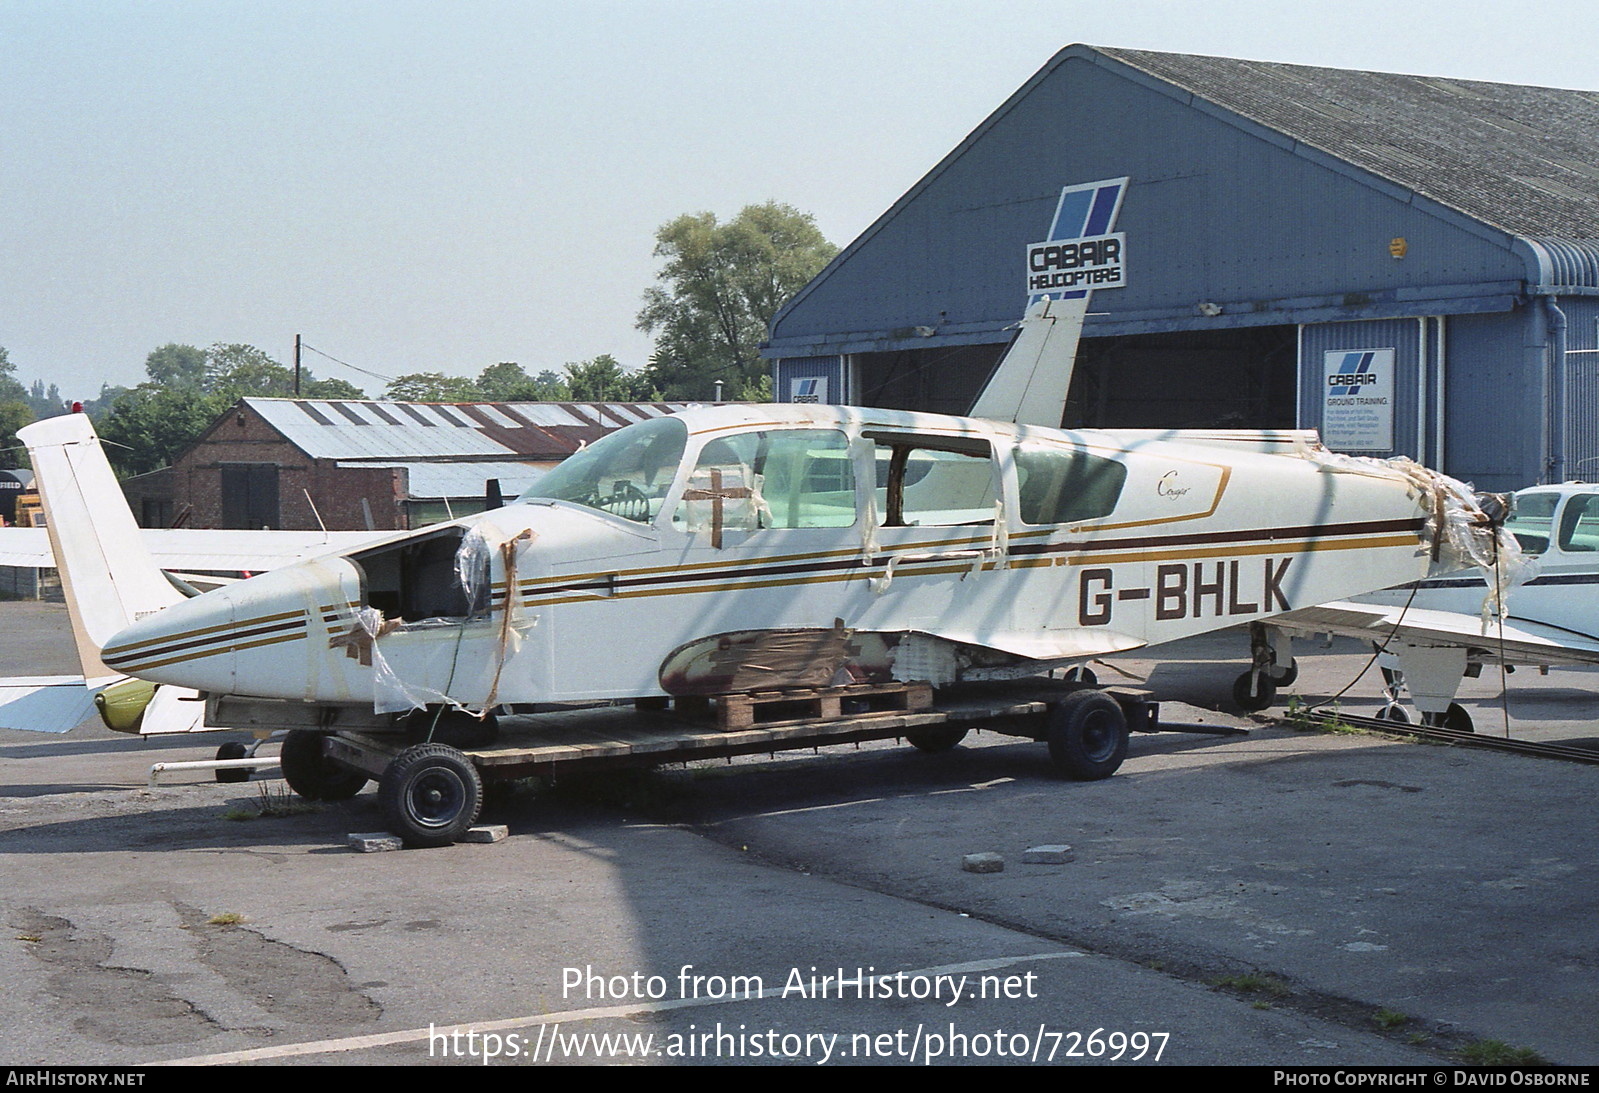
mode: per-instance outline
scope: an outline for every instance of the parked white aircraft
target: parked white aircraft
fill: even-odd
[[[492,729],[494,708],[508,703],[719,694],[854,681],[925,680],[937,685],[1030,675],[1460,568],[1493,532],[1462,485],[1429,472],[1330,455],[1305,432],[1064,431],[1056,428],[1083,315],[1046,300],[1036,305],[975,409],[993,420],[819,405],[709,406],[628,427],[575,454],[509,507],[300,563],[190,599],[165,594],[156,576],[137,586],[138,603],[167,600],[162,610],[128,612],[127,625],[99,642],[110,671],[209,695],[208,709],[256,727],[383,730],[414,708],[429,709],[433,725]],[[1128,737],[1120,703],[1099,693],[1074,704],[1059,733],[1087,777],[1100,777],[1120,763]],[[26,439],[40,447],[93,445],[87,421],[73,416],[30,425]],[[81,518],[111,502],[102,485]]]
[[[1372,642],[1384,650],[1379,662],[1388,670],[1388,701],[1381,715],[1389,720],[1409,720],[1399,701],[1401,686],[1409,692],[1424,721],[1468,731],[1472,728],[1468,711],[1453,701],[1463,678],[1478,675],[1483,664],[1542,667],[1599,664],[1599,527],[1599,485],[1577,482],[1518,490],[1504,525],[1528,560],[1519,572],[1502,572],[1503,612],[1496,609],[1491,587],[1481,571],[1447,574],[1360,596],[1357,602],[1331,603],[1297,611],[1271,622],[1279,630],[1277,654],[1288,664],[1282,632],[1331,632]],[[1239,698],[1248,707],[1250,697],[1241,678]],[[1271,704],[1267,694],[1253,709]]]

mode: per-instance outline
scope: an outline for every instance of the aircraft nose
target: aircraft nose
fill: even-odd
[[[208,691],[230,692],[234,675],[234,653],[241,638],[233,600],[224,589],[187,600],[139,620],[113,636],[102,649],[102,661],[114,670],[152,681]]]

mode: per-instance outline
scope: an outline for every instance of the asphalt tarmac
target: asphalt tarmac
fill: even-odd
[[[1168,720],[1249,728],[1248,736],[1137,735],[1118,775],[1097,784],[1058,780],[1042,746],[981,732],[953,751],[929,756],[893,742],[526,787],[486,817],[510,827],[503,843],[366,855],[346,848],[347,833],[382,829],[374,794],[281,817],[259,813],[286,800],[281,781],[146,785],[152,762],[210,757],[222,735],[147,744],[87,724],[64,736],[0,731],[0,1031],[0,1064],[204,1062],[554,1065],[564,1063],[1415,1064],[1442,1068],[1498,1042],[1562,1063],[1599,1064],[1599,916],[1595,912],[1597,767],[1355,734],[1301,732],[1224,709],[1248,643],[1229,633],[1097,669],[1103,682],[1151,689]],[[1504,701],[1516,736],[1595,743],[1593,672],[1513,674]],[[71,671],[71,648],[58,605],[0,604],[0,667],[15,675]],[[1299,692],[1314,702],[1354,681],[1367,655],[1350,644],[1301,652]],[[1503,731],[1498,675],[1462,691],[1482,733]],[[1338,700],[1342,709],[1375,709],[1380,691],[1373,670]],[[1025,849],[1065,844],[1071,861],[1027,865]],[[964,855],[1002,854],[1002,873],[963,872]]]

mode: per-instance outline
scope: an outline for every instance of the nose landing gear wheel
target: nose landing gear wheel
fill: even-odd
[[[1258,674],[1251,670],[1243,673],[1236,679],[1233,688],[1233,697],[1236,704],[1246,712],[1258,712],[1272,705],[1276,696],[1276,685],[1268,675],[1262,672]]]
[[[482,805],[483,787],[475,766],[455,748],[439,744],[420,744],[406,748],[390,765],[379,782],[379,803],[390,829],[410,847],[438,847],[456,843],[477,821]]]

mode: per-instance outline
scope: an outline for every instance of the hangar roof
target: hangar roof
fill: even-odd
[[[1112,48],[1096,48],[1099,53],[1515,235],[1580,240],[1599,238],[1599,92],[1548,88]]]
[[[629,424],[680,411],[688,403],[415,403],[379,401],[246,398],[243,403],[310,457],[347,463],[371,461],[558,461],[584,445]]]

